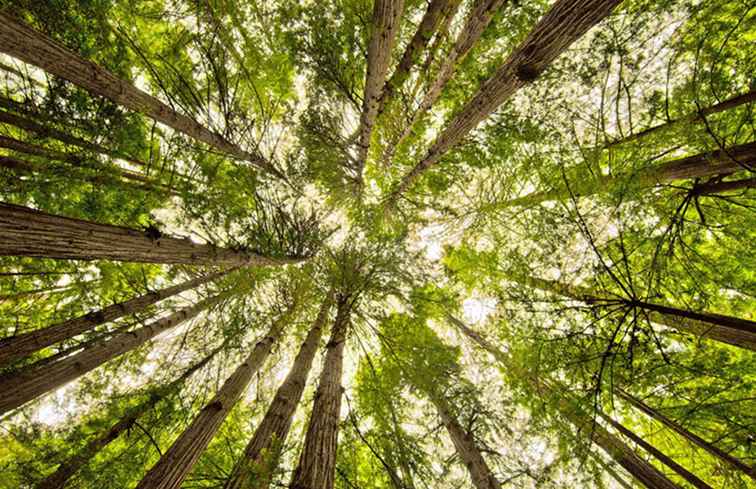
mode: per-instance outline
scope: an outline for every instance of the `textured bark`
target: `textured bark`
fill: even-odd
[[[649,489],[680,489],[671,481],[653,466],[639,456],[618,438],[599,425],[594,424],[592,418],[569,403],[569,399],[562,395],[558,400],[558,411],[577,428],[579,432],[592,434],[591,441],[601,448],[618,464],[624,468],[637,480]],[[480,347],[490,353],[513,375],[530,382],[539,393],[545,396],[554,396],[554,388],[550,383],[528,371],[518,368],[511,360],[507,353],[497,348],[478,333],[453,316],[447,315],[450,322]]]
[[[699,489],[713,489],[713,488],[662,452],[629,429],[615,420],[603,413],[599,413],[601,417],[619,432],[625,436],[672,470],[685,480]]]
[[[404,0],[374,0],[374,7],[372,21],[371,37],[368,48],[367,66],[363,102],[358,139],[357,170],[358,179],[362,181],[362,172],[364,168],[371,140],[372,131],[377,117],[382,96],[382,91],[391,59],[391,54],[397,35],[404,6]]]
[[[709,115],[721,112],[746,104],[756,101],[756,90],[752,90],[748,92],[723,101],[709,107],[706,107],[676,119],[672,119],[665,123],[650,127],[639,132],[622,138],[611,141],[605,144],[603,148],[608,148],[634,141],[654,133],[664,130],[681,123],[694,123],[704,121],[705,117]]]
[[[342,393],[341,381],[343,364],[343,353],[350,322],[350,304],[349,297],[339,296],[337,300],[337,313],[331,333],[330,339],[326,347],[327,351],[315,396],[303,447],[289,489],[333,489]]]
[[[729,181],[709,182],[694,186],[692,190],[693,195],[700,196],[718,195],[724,193],[736,191],[744,191],[752,188],[756,188],[756,178],[748,178],[746,179],[742,179]]]
[[[80,469],[87,464],[103,449],[110,443],[116,439],[125,431],[130,430],[139,417],[150,410],[167,395],[177,388],[194,373],[202,368],[220,351],[221,346],[188,369],[179,377],[167,385],[156,390],[143,402],[131,408],[107,431],[89,441],[83,448],[60,464],[56,471],[36,485],[36,489],[63,489],[70,478]]]
[[[421,55],[426,49],[431,39],[435,33],[442,19],[446,18],[457,9],[462,0],[431,0],[418,28],[406,48],[395,70],[383,88],[379,104],[379,114],[383,112],[385,106],[389,104],[395,93],[405,82],[409,77],[412,69],[417,63]]]
[[[510,277],[515,281],[536,288],[590,304],[622,304],[628,307],[636,307],[645,311],[650,321],[698,336],[730,344],[738,347],[756,351],[756,322],[746,319],[707,312],[696,312],[655,303],[618,297],[601,296],[594,291],[586,287],[570,285],[559,282],[532,277]]]
[[[615,393],[624,400],[637,409],[671,429],[683,437],[691,443],[704,450],[741,472],[756,480],[756,470],[737,458],[724,451],[691,432],[675,421],[667,417],[638,399],[621,389],[615,389]]]
[[[80,260],[93,260],[102,259],[131,262],[203,265],[280,265],[302,261],[294,258],[269,258],[245,251],[222,248],[209,244],[197,244],[188,239],[179,239],[155,234],[149,230],[144,231],[118,226],[109,225],[48,214],[24,207],[0,202],[0,234],[3,238],[0,242],[0,256],[25,256]]]
[[[282,445],[286,440],[297,407],[301,399],[326,320],[332,304],[330,295],[324,300],[318,315],[301,347],[287,376],[277,391],[264,417],[247,446],[244,453],[224,486],[225,489],[268,489],[273,474],[278,466]]]
[[[186,476],[190,471],[210,442],[230,411],[236,404],[246,390],[253,376],[260,368],[281,336],[290,320],[294,305],[274,322],[264,337],[258,341],[247,358],[224,383],[214,397],[199,413],[168,450],[137,485],[136,489],[178,489]]]
[[[227,270],[222,272],[206,275],[189,280],[177,285],[139,296],[129,300],[111,305],[99,310],[43,328],[11,337],[0,339],[0,366],[31,354],[60,341],[66,340],[90,330],[97,326],[143,310],[147,307],[164,299],[213,281],[223,276],[232,270]]]
[[[523,42],[511,54],[493,76],[483,83],[477,92],[439,135],[431,146],[426,155],[401,181],[393,193],[389,202],[391,206],[415,181],[424,172],[437,163],[444,154],[461,142],[464,137],[499,106],[519,89],[529,83],[533,82],[548,66],[554,60],[591,28],[611,13],[622,0],[558,0],[538,23]]]
[[[485,461],[471,434],[466,431],[459,423],[449,405],[445,400],[432,395],[431,400],[436,408],[441,418],[442,423],[449,434],[458,455],[467,469],[471,477],[473,485],[476,489],[500,489],[501,485],[496,479]]]
[[[506,0],[476,0],[451,50],[447,53],[436,77],[426,92],[421,102],[395,143],[391,145],[383,156],[385,163],[389,165],[395,151],[412,133],[414,126],[439,98],[446,84],[452,77],[456,68],[465,58],[472,48],[477,42],[497,11],[506,4]]]
[[[100,66],[83,58],[16,19],[6,14],[0,13],[0,51],[33,65],[83,88],[96,95],[104,97],[131,110],[141,113],[173,129],[235,158],[247,161],[267,172],[280,178],[282,176],[271,164],[260,155],[251,153],[228,141],[224,137],[202,125],[190,117],[178,113],[166,104],[114,75]]]
[[[9,373],[0,378],[0,391],[3,395],[0,399],[0,415],[24,404],[77,378],[107,362],[142,345],[159,334],[172,328],[179,324],[196,316],[203,310],[220,301],[223,296],[215,296],[130,332],[117,333],[105,340],[91,345],[79,352],[52,362],[41,361],[39,365],[34,364],[18,372]]]
[[[582,197],[610,191],[629,181],[641,188],[646,188],[679,180],[728,175],[742,170],[756,168],[756,142],[729,147],[724,151],[720,150],[712,151],[670,161],[657,166],[642,169],[634,174],[615,176],[604,176],[597,178],[575,175],[570,180],[570,190],[560,189],[543,192],[536,192],[496,205],[502,208],[517,206],[532,206],[545,201],[566,199],[572,197]],[[717,184],[703,184],[693,190],[700,195],[705,195],[751,187],[753,183],[747,180],[736,182],[721,182]]]
[[[0,107],[25,115],[26,117],[8,112],[0,111],[0,123],[10,124],[27,132],[31,132],[42,138],[51,138],[71,146],[75,146],[90,151],[108,156],[112,158],[118,158],[123,159],[138,166],[145,167],[149,166],[144,162],[99,145],[71,135],[65,132],[57,130],[48,123],[43,125],[30,118],[31,117],[38,117],[38,114],[33,114],[21,104],[6,98],[0,97]]]

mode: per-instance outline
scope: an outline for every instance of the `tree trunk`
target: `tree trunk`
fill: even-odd
[[[601,417],[609,423],[613,427],[622,434],[631,440],[662,463],[671,469],[681,477],[688,482],[699,489],[713,489],[713,488],[652,445],[644,440],[629,429],[615,420],[603,413],[599,413]]]
[[[83,58],[9,15],[0,13],[0,51],[40,68],[79,86],[96,95],[104,97],[131,110],[141,113],[173,129],[235,158],[247,161],[270,174],[281,178],[282,176],[271,164],[260,155],[251,153],[228,141],[224,137],[202,125],[190,117],[178,113],[166,104],[119,78],[95,63]]]
[[[493,76],[483,83],[477,92],[472,98],[438,136],[423,159],[403,178],[390,197],[389,208],[391,208],[401,194],[405,192],[421,174],[437,163],[444,154],[461,142],[464,137],[499,106],[519,89],[537,78],[548,66],[554,60],[591,28],[611,13],[622,0],[558,0],[538,23],[521,45],[516,48]]]
[[[0,202],[0,234],[3,238],[0,242],[0,256],[25,256],[79,260],[92,260],[103,259],[129,262],[204,265],[228,265],[235,266],[258,265],[280,265],[302,261],[297,258],[269,258],[246,251],[220,248],[210,244],[197,244],[188,239],[165,237],[156,229],[142,231],[125,227],[102,224],[48,214],[25,207]]]
[[[350,322],[350,296],[339,295],[337,299],[337,313],[332,330],[330,339],[326,347],[327,351],[315,396],[303,447],[289,489],[333,489],[338,437],[342,390],[341,382],[343,362],[343,353]]]
[[[442,19],[446,18],[459,7],[461,0],[431,0],[417,30],[408,44],[396,69],[384,86],[379,103],[378,114],[382,113],[386,105],[389,104],[395,93],[405,82],[409,78],[411,70],[417,63],[421,55],[425,50],[438,27]]]
[[[27,117],[38,117],[38,114],[34,114],[21,104],[9,99],[0,96],[0,107],[25,115],[25,117],[8,112],[0,111],[0,123],[10,124],[27,132],[34,133],[43,138],[51,138],[70,146],[75,146],[90,151],[114,158],[122,159],[141,167],[146,167],[149,165],[142,161],[109,149],[102,146],[71,135],[62,131],[57,130],[48,123],[47,125],[42,125]]]
[[[501,485],[496,479],[485,461],[471,434],[464,430],[456,418],[446,400],[440,398],[436,396],[431,396],[431,400],[440,415],[443,424],[447,430],[452,440],[455,450],[467,469],[471,477],[473,485],[476,489],[500,489]]]
[[[464,26],[458,35],[452,48],[445,56],[445,60],[442,64],[434,81],[425,94],[420,104],[396,141],[388,147],[383,156],[386,166],[388,166],[397,148],[411,135],[414,126],[439,98],[446,84],[452,77],[456,68],[465,58],[471,49],[475,45],[497,11],[506,4],[506,0],[477,0],[467,18]]]
[[[649,321],[667,326],[694,335],[718,341],[749,350],[756,351],[756,322],[746,319],[706,312],[695,312],[669,306],[637,300],[627,299],[622,297],[600,296],[594,291],[586,287],[570,285],[559,282],[532,277],[507,277],[519,283],[590,304],[621,304],[627,307],[636,307],[646,312]]]
[[[756,101],[756,90],[752,90],[746,93],[741,94],[706,108],[701,109],[676,119],[672,119],[665,123],[660,124],[622,138],[608,142],[604,146],[605,149],[624,144],[644,137],[656,132],[664,130],[681,123],[689,123],[702,122],[706,116],[724,111],[749,103]]]
[[[63,341],[88,331],[100,325],[143,310],[147,307],[162,300],[218,279],[234,269],[224,271],[195,278],[174,286],[139,296],[129,300],[111,305],[99,310],[43,328],[11,337],[0,339],[0,366],[32,354],[55,343]]]
[[[125,431],[130,430],[138,418],[151,409],[168,394],[180,385],[194,373],[202,368],[222,349],[221,345],[200,361],[188,369],[179,377],[167,385],[158,389],[150,395],[148,399],[127,411],[108,431],[93,439],[75,454],[67,459],[59,465],[56,471],[36,485],[36,489],[63,489],[70,478],[80,469],[87,464],[103,449],[110,443],[116,439]]]
[[[286,378],[277,391],[264,417],[247,446],[243,455],[236,465],[230,477],[224,485],[224,489],[268,489],[273,475],[278,466],[281,450],[290,429],[296,409],[301,399],[312,364],[332,302],[331,294],[329,292],[322,305],[319,313],[299,351],[292,367]]]
[[[137,485],[135,489],[178,489],[216,433],[228,414],[246,390],[253,376],[260,368],[281,336],[285,328],[289,323],[295,304],[289,310],[276,320],[263,338],[259,340],[247,358],[226,381],[214,397],[199,413],[168,450]]]
[[[219,302],[223,296],[219,295],[181,310],[133,331],[118,333],[103,341],[91,345],[79,352],[50,363],[42,361],[41,365],[33,364],[16,373],[10,373],[0,377],[0,392],[4,393],[0,400],[0,415],[18,407],[81,376],[107,362],[142,345],[159,334],[197,315],[205,309]]]
[[[729,181],[709,182],[698,185],[695,185],[691,191],[695,196],[705,196],[718,195],[723,193],[736,191],[740,190],[744,191],[752,188],[756,188],[756,178],[748,178],[746,179],[742,179]]]
[[[591,440],[603,450],[618,464],[624,468],[637,480],[649,489],[681,489],[650,464],[639,456],[618,438],[599,425],[593,423],[591,417],[569,404],[568,399],[563,396],[559,398],[558,409],[560,413],[577,428],[578,432],[585,431],[592,435]],[[519,368],[511,361],[510,357],[452,315],[447,315],[448,320],[464,334],[479,346],[490,353],[514,376],[530,381],[534,387],[542,396],[553,396],[554,388],[547,382],[536,376],[530,371],[526,371]]]
[[[613,392],[635,408],[661,423],[674,431],[696,446],[704,450],[755,480],[756,480],[756,470],[737,458],[724,451],[691,432],[675,421],[667,417],[633,396],[621,389],[617,388]]]
[[[496,207],[532,206],[545,201],[562,200],[571,196],[582,197],[609,191],[629,181],[635,182],[641,189],[674,181],[725,175],[756,167],[756,142],[729,147],[724,151],[718,150],[699,154],[667,162],[658,166],[642,169],[634,174],[614,176],[590,177],[575,174],[570,180],[570,191],[559,189],[542,192],[536,192],[505,202]],[[750,187],[754,184],[747,180],[739,182],[722,182],[718,184],[703,184],[692,190],[700,195],[708,195],[733,189]]]
[[[371,37],[368,48],[367,66],[362,109],[359,132],[357,162],[357,177],[362,183],[362,174],[366,161],[371,140],[372,130],[378,113],[385,81],[391,59],[392,50],[396,39],[404,6],[404,0],[374,0]]]

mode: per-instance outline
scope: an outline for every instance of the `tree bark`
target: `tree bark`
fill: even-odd
[[[357,161],[357,177],[362,183],[362,174],[365,164],[371,140],[372,131],[378,114],[385,81],[391,59],[392,50],[398,33],[401,16],[404,6],[404,0],[374,0],[371,37],[368,48],[367,66],[362,111],[360,121]]]
[[[756,89],[749,92],[732,97],[709,107],[703,108],[676,119],[672,119],[665,123],[650,127],[639,132],[622,138],[607,142],[604,146],[605,149],[613,147],[637,140],[653,133],[667,129],[673,126],[684,122],[689,123],[702,122],[706,116],[724,111],[749,103],[756,101]]]
[[[230,411],[236,404],[246,390],[253,376],[260,368],[281,336],[285,328],[289,323],[296,305],[294,304],[280,317],[274,322],[264,337],[258,341],[252,351],[246,359],[226,381],[214,397],[199,413],[168,450],[137,485],[135,489],[178,489],[212,439]]]
[[[160,388],[153,392],[148,399],[130,409],[107,431],[88,442],[82,449],[59,465],[56,471],[36,485],[36,489],[63,489],[70,478],[81,468],[89,463],[100,451],[117,438],[125,431],[130,430],[138,418],[151,409],[168,394],[178,387],[194,373],[204,367],[221,349],[223,344],[200,361],[189,368],[179,377],[167,385]]]
[[[701,438],[701,437],[691,432],[675,421],[667,417],[625,391],[618,388],[613,392],[634,407],[677,433],[696,446],[706,451],[715,457],[730,465],[730,466],[756,480],[756,470],[742,461]]]
[[[411,70],[417,63],[421,55],[425,50],[438,27],[442,19],[446,18],[459,7],[461,0],[431,0],[417,30],[407,46],[397,67],[383,88],[379,103],[378,115],[382,113],[385,107],[391,100],[396,92],[405,82],[409,78]]]
[[[662,452],[629,429],[615,420],[603,413],[598,414],[619,432],[631,440],[662,463],[671,469],[681,477],[688,482],[699,489],[713,489],[713,488]]]
[[[515,49],[494,75],[481,85],[478,91],[438,136],[423,159],[403,178],[392,194],[389,200],[389,208],[393,206],[399,196],[407,190],[421,174],[436,164],[444,154],[461,142],[464,137],[499,106],[519,89],[529,83],[533,82],[548,66],[554,60],[591,28],[611,13],[622,0],[558,0],[534,28],[522,44]]]
[[[681,489],[649,463],[640,457],[624,443],[601,426],[593,423],[591,417],[571,405],[566,397],[562,396],[558,400],[558,411],[577,428],[578,432],[585,431],[591,434],[591,441],[601,448],[618,464],[624,468],[637,480],[649,489]],[[453,316],[447,315],[451,323],[480,347],[488,352],[514,376],[529,381],[540,394],[546,396],[554,396],[554,388],[550,383],[536,376],[531,372],[518,368],[511,360],[507,353],[497,348],[478,333]]]
[[[426,92],[420,104],[396,141],[387,150],[383,156],[386,166],[388,166],[396,150],[412,133],[414,126],[439,98],[446,84],[452,77],[456,68],[465,58],[472,48],[477,42],[497,11],[505,5],[506,0],[477,0],[467,18],[464,26],[458,35],[452,48],[445,56],[445,60],[442,64],[436,77]]]
[[[11,337],[0,339],[0,366],[29,355],[58,342],[66,340],[83,333],[91,330],[97,326],[140,311],[157,302],[218,279],[234,269],[232,269],[195,278],[173,286],[139,296],[129,300],[111,305],[99,310],[43,328]]]
[[[217,295],[174,313],[162,319],[153,322],[134,331],[118,333],[103,341],[91,345],[79,352],[50,363],[42,361],[40,365],[33,364],[17,373],[13,372],[0,377],[0,392],[4,393],[0,400],[0,415],[18,407],[77,378],[107,362],[142,345],[159,334],[172,328],[179,324],[196,316],[205,309],[219,302],[223,296]]]
[[[337,313],[331,333],[331,337],[326,347],[327,351],[315,396],[303,447],[289,489],[333,489],[339,427],[342,391],[341,381],[343,364],[343,353],[350,322],[350,297],[339,294],[337,298]]]
[[[646,312],[649,321],[667,326],[687,333],[725,343],[742,348],[756,351],[756,322],[746,319],[707,312],[696,312],[655,303],[618,297],[601,296],[587,287],[576,286],[534,277],[511,278],[516,281],[525,285],[590,304],[620,304],[630,307],[636,307]]]
[[[251,252],[217,247],[211,244],[197,244],[188,239],[165,237],[157,230],[139,230],[52,215],[24,207],[0,202],[0,234],[3,238],[0,242],[0,256],[24,256],[79,260],[92,260],[103,259],[129,262],[204,265],[257,266],[278,265],[299,262],[300,258],[268,258]]]
[[[437,396],[431,396],[431,400],[440,415],[442,423],[445,427],[451,438],[456,451],[462,461],[470,474],[473,484],[476,489],[500,489],[501,485],[496,479],[485,461],[471,434],[466,431],[460,424],[456,418],[446,400],[442,399]]]
[[[224,489],[268,489],[273,475],[278,466],[282,447],[287,437],[297,407],[301,399],[326,320],[332,304],[332,299],[329,292],[322,305],[318,315],[303,343],[286,378],[277,391],[264,417],[224,486]]]
[[[756,141],[720,150],[712,151],[670,161],[659,166],[642,169],[634,174],[616,176],[588,177],[575,174],[570,180],[570,190],[560,189],[542,192],[536,192],[507,201],[498,206],[504,208],[518,206],[532,206],[545,201],[562,200],[571,196],[580,197],[588,196],[609,191],[628,181],[635,182],[641,189],[680,180],[726,175],[756,167]],[[746,180],[737,182],[721,182],[717,184],[703,184],[693,191],[701,195],[705,195],[754,186],[752,182]]]
[[[104,97],[131,110],[141,113],[173,129],[235,158],[247,161],[270,174],[282,178],[282,174],[260,155],[251,153],[228,141],[224,137],[202,125],[190,117],[178,113],[166,104],[114,75],[100,66],[83,58],[16,19],[6,14],[0,13],[0,51],[33,65],[79,86],[96,95]]]

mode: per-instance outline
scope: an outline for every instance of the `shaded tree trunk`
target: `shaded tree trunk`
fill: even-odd
[[[91,345],[79,352],[50,363],[42,361],[40,365],[33,364],[20,371],[6,374],[0,378],[0,391],[3,395],[0,399],[0,414],[3,414],[24,404],[73,380],[109,361],[142,345],[159,334],[172,328],[181,323],[194,317],[207,308],[219,302],[223,296],[218,295],[181,310],[133,331],[118,333],[103,341]]]
[[[66,340],[90,330],[97,326],[143,310],[147,307],[162,300],[218,279],[234,269],[224,271],[195,278],[177,285],[139,296],[129,300],[111,305],[99,310],[43,328],[11,337],[0,339],[0,365],[22,358],[60,341]]]
[[[570,189],[558,189],[542,192],[534,192],[524,196],[507,201],[496,206],[503,208],[517,206],[532,206],[546,201],[567,199],[572,196],[579,197],[588,196],[609,191],[618,187],[625,182],[630,182],[640,188],[645,188],[680,180],[727,175],[756,167],[756,142],[729,147],[724,151],[720,150],[712,151],[670,161],[654,167],[649,167],[628,175],[594,177],[574,174],[569,180]],[[739,183],[731,182],[721,182],[717,184],[701,184],[697,190],[695,186],[692,192],[704,195],[748,187],[754,185],[746,180]]]
[[[189,368],[179,377],[167,385],[160,388],[153,392],[148,399],[130,409],[107,431],[89,441],[83,448],[60,464],[56,471],[36,485],[36,489],[63,489],[70,478],[80,469],[89,463],[102,450],[109,444],[120,436],[123,432],[131,429],[139,417],[150,410],[175,389],[177,388],[194,373],[204,367],[222,349],[223,344],[200,361]]]
[[[247,161],[267,172],[280,178],[283,176],[266,160],[260,155],[251,153],[228,141],[224,137],[202,125],[190,117],[178,113],[166,104],[119,78],[100,66],[80,56],[7,14],[0,13],[0,51],[33,65],[79,86],[96,95],[104,97],[131,110],[141,113],[173,129],[235,158]]]
[[[188,239],[163,237],[159,230],[149,229],[144,231],[118,226],[109,225],[48,214],[25,207],[0,202],[0,234],[3,238],[0,242],[0,256],[25,256],[80,260],[90,260],[103,259],[130,262],[205,265],[280,265],[302,261],[297,258],[269,258],[245,251],[217,247],[210,244],[197,244]]]
[[[263,338],[256,343],[252,351],[246,359],[224,383],[214,397],[197,415],[192,422],[181,434],[168,450],[137,485],[135,489],[178,489],[212,439],[230,411],[236,404],[246,390],[253,376],[260,368],[281,336],[290,319],[296,305],[294,303],[289,310],[276,320]]]
[[[600,296],[591,289],[533,277],[510,277],[515,281],[536,288],[590,304],[603,305],[619,304],[629,307],[639,308],[645,312],[649,321],[660,324],[701,337],[707,338],[750,350],[756,351],[756,322],[746,319],[707,312],[696,312],[660,304],[620,297]]]
[[[473,436],[469,433],[460,425],[447,401],[437,396],[431,396],[431,400],[440,416],[443,424],[449,434],[458,455],[467,469],[471,477],[473,485],[476,489],[500,489],[501,485],[496,479],[488,466],[475,442]]]
[[[332,329],[316,392],[303,447],[289,489],[333,489],[338,439],[342,391],[341,381],[343,364],[343,354],[350,321],[351,304],[350,297],[339,294],[337,298],[337,314]]]
[[[560,396],[558,404],[559,412],[581,432],[591,433],[591,441],[601,448],[618,464],[624,468],[637,480],[649,489],[681,489],[654,467],[638,455],[624,443],[601,426],[594,423],[590,416],[571,405],[566,397]],[[520,369],[513,363],[507,353],[497,348],[491,343],[452,315],[446,315],[450,322],[466,336],[483,349],[487,351],[503,366],[513,375],[529,381],[542,396],[553,396],[554,388],[547,382],[536,376],[531,372]]]
[[[522,87],[534,81],[548,66],[555,59],[592,27],[609,15],[622,0],[558,0],[532,30],[528,36],[511,54],[493,76],[483,83],[477,92],[438,136],[423,159],[409,173],[405,175],[390,197],[389,208],[391,208],[401,194],[407,190],[421,174],[436,164],[445,153],[460,143],[465,136],[500,105]]]
[[[730,465],[730,466],[756,480],[756,470],[737,458],[724,451],[691,432],[675,421],[669,418],[630,394],[621,389],[617,388],[613,392],[634,407],[677,433],[694,445],[706,451],[715,457]]]
[[[395,93],[405,82],[409,77],[412,69],[417,63],[422,53],[424,52],[442,20],[455,12],[462,0],[431,0],[423,17],[415,33],[406,48],[397,67],[383,88],[379,103],[378,114],[382,113],[386,105],[389,104]]]
[[[412,133],[414,126],[439,98],[446,84],[452,77],[456,68],[465,58],[472,48],[477,42],[497,11],[505,5],[506,0],[477,0],[473,6],[467,18],[464,26],[459,33],[451,50],[447,53],[436,77],[426,92],[420,104],[397,139],[386,151],[383,156],[386,165],[388,166],[396,150]]]
[[[662,463],[671,469],[681,477],[688,482],[699,489],[713,489],[713,488],[662,452],[629,429],[615,420],[600,411],[599,415],[618,431],[631,440],[636,444]]]
[[[368,48],[367,66],[363,102],[358,139],[357,170],[357,177],[362,183],[362,174],[366,161],[371,140],[372,131],[379,111],[385,81],[391,59],[391,54],[397,35],[404,6],[404,0],[374,0],[374,5],[371,36]]]
[[[756,90],[752,90],[746,93],[738,95],[713,105],[688,114],[677,119],[672,119],[665,123],[659,124],[622,138],[607,142],[603,148],[610,148],[640,139],[651,134],[664,130],[681,123],[691,123],[702,122],[706,116],[724,111],[746,104],[756,101]]]
[[[332,302],[330,291],[322,305],[318,315],[303,343],[286,378],[277,391],[264,417],[224,486],[225,489],[268,489],[273,475],[278,465],[282,446],[285,442],[297,407],[301,399]]]

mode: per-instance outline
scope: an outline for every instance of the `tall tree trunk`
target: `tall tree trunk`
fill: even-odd
[[[331,333],[330,340],[326,346],[327,352],[325,357],[301,454],[290,484],[290,489],[333,489],[339,427],[342,391],[341,381],[343,364],[343,353],[350,322],[351,303],[350,297],[339,294],[337,298],[337,313]]]
[[[511,54],[493,76],[483,83],[477,92],[472,98],[438,136],[423,159],[409,173],[405,175],[388,200],[390,209],[396,201],[415,181],[424,172],[437,163],[444,154],[461,142],[464,137],[500,105],[522,87],[534,81],[548,66],[555,59],[592,27],[609,15],[622,0],[558,0],[538,23],[523,42]]]
[[[129,262],[203,265],[261,265],[280,265],[302,261],[297,258],[269,258],[245,251],[222,248],[209,244],[197,244],[188,239],[180,239],[162,236],[159,231],[149,229],[144,231],[118,226],[109,225],[48,214],[25,207],[0,202],[0,234],[3,238],[0,242],[0,256],[25,256],[80,260],[104,259]]]
[[[616,394],[635,408],[661,423],[677,433],[696,446],[704,450],[741,472],[756,480],[756,470],[745,463],[736,457],[727,453],[693,433],[675,421],[667,417],[625,391],[618,388],[613,391]]]
[[[20,371],[6,374],[0,378],[0,392],[4,393],[0,400],[0,415],[18,407],[79,377],[112,359],[137,348],[156,336],[197,315],[205,309],[219,302],[223,296],[217,295],[133,331],[118,333],[103,341],[91,345],[79,352],[50,363],[42,361],[40,365],[33,364]]]
[[[235,158],[247,161],[272,175],[282,178],[280,172],[269,162],[260,155],[251,153],[228,141],[224,137],[202,125],[190,117],[178,113],[166,104],[114,75],[100,66],[80,56],[7,14],[0,13],[0,51],[33,65],[79,86],[96,95],[104,97],[131,110],[141,113],[173,129]]]
[[[756,188],[756,177],[752,178],[743,179],[728,181],[708,182],[694,186],[691,191],[695,196],[705,196],[718,195],[723,193],[736,191],[740,190],[744,191],[752,188]]]
[[[471,477],[473,485],[476,489],[500,489],[501,485],[496,479],[485,461],[471,434],[466,431],[459,423],[447,401],[437,396],[431,396],[431,400],[440,416],[442,423],[449,434],[458,455],[466,467]]]
[[[415,33],[406,48],[395,70],[384,86],[380,99],[378,113],[382,113],[386,105],[389,104],[395,93],[405,82],[409,77],[412,69],[417,63],[422,53],[424,52],[442,20],[455,12],[462,0],[431,0],[423,17]]]
[[[175,389],[177,388],[194,373],[204,367],[222,349],[223,344],[200,361],[189,368],[179,377],[167,385],[159,388],[151,393],[150,397],[143,402],[127,410],[122,417],[105,432],[100,434],[87,443],[83,448],[60,464],[56,471],[36,485],[36,489],[63,489],[70,478],[80,469],[91,461],[102,450],[109,444],[120,436],[123,432],[131,429],[139,417],[150,410]]]
[[[601,448],[617,463],[624,468],[637,480],[650,489],[681,489],[649,463],[640,457],[624,443],[601,426],[593,423],[592,418],[569,403],[567,398],[563,396],[559,398],[558,411],[580,431],[592,434],[591,441]],[[553,395],[553,388],[550,383],[536,376],[531,372],[518,368],[511,360],[508,354],[497,348],[478,333],[453,316],[446,315],[450,322],[480,347],[493,355],[495,359],[513,375],[531,382],[538,392],[545,396]]]
[[[322,305],[318,315],[304,341],[285,380],[278,389],[264,417],[224,486],[224,489],[268,489],[273,475],[278,465],[282,447],[287,437],[297,407],[301,399],[306,383],[332,303],[330,291]]]
[[[147,307],[162,300],[218,279],[234,269],[224,271],[195,278],[184,282],[180,284],[142,295],[129,300],[111,305],[99,310],[43,328],[11,337],[0,339],[0,366],[32,354],[55,343],[66,340],[90,330],[97,326],[143,310]]]
[[[39,117],[39,114],[34,114],[23,105],[12,100],[0,96],[0,107],[25,115],[25,117],[10,112],[0,111],[0,123],[9,124],[21,129],[28,133],[31,132],[42,138],[51,138],[70,146],[75,146],[90,151],[114,158],[120,158],[141,167],[146,167],[149,165],[142,161],[116,151],[107,148],[101,145],[87,141],[56,129],[49,124],[44,125],[35,121],[30,117]]]
[[[517,282],[546,291],[584,302],[588,304],[620,304],[625,306],[638,308],[646,312],[648,319],[652,322],[664,325],[684,332],[722,342],[738,347],[756,351],[756,322],[746,319],[707,312],[696,312],[660,304],[620,297],[601,296],[587,287],[576,286],[534,277],[510,277]]]
[[[273,323],[264,337],[258,341],[252,351],[246,359],[226,381],[214,397],[199,413],[168,450],[137,485],[136,489],[178,489],[212,439],[230,411],[236,404],[246,390],[253,376],[260,368],[281,336],[285,328],[289,323],[296,304],[293,304],[286,312]]]
[[[436,77],[426,92],[420,104],[395,142],[389,146],[383,156],[384,162],[388,166],[396,150],[411,134],[415,125],[429,109],[433,106],[440,96],[446,84],[452,77],[456,68],[465,58],[472,48],[477,42],[497,11],[504,6],[507,0],[476,0],[451,50],[447,53]]]
[[[362,175],[369,149],[373,127],[378,114],[385,81],[391,59],[392,50],[396,39],[404,6],[404,0],[374,0],[374,7],[372,21],[371,37],[368,48],[367,66],[362,111],[360,121],[357,161],[357,177],[361,185]]]
[[[665,454],[623,425],[600,411],[599,415],[619,432],[631,440],[662,463],[671,469],[681,477],[688,482],[699,489],[713,489],[713,488]]]
[[[609,191],[616,188],[626,182],[633,182],[641,189],[674,181],[725,175],[756,167],[756,141],[720,150],[703,153],[670,161],[663,164],[642,169],[633,174],[614,176],[602,176],[598,178],[575,174],[569,179],[569,191],[563,188],[541,192],[534,192],[493,206],[503,208],[518,206],[532,206],[545,201],[568,199],[570,196],[581,197],[588,196]],[[751,185],[746,181],[741,183],[725,182],[718,184],[701,184],[694,192],[704,195],[747,187]]]
[[[708,107],[696,111],[676,119],[672,119],[665,123],[650,127],[639,132],[622,138],[607,142],[603,148],[610,148],[640,139],[653,133],[664,130],[681,123],[689,123],[702,122],[706,116],[724,111],[746,104],[756,101],[756,89],[751,91],[738,95]]]

